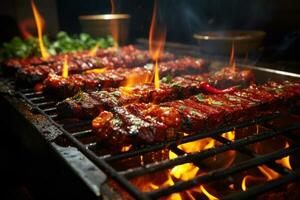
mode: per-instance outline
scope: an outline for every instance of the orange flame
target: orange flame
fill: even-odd
[[[234,141],[235,139],[235,131],[233,130],[234,131],[230,131],[222,134],[221,136],[231,141]]]
[[[292,168],[290,164],[290,156],[286,156],[288,157],[285,157],[279,160],[276,160],[275,162],[287,168],[288,169],[292,170]],[[289,143],[287,142],[286,141],[285,148],[288,148],[289,147]]]
[[[134,87],[134,86],[139,85],[146,83],[150,83],[151,79],[151,75],[148,73],[136,73],[134,72],[126,76],[126,80],[122,87],[120,88],[122,93],[122,95],[131,95],[132,91]]]
[[[158,184],[153,183],[151,177],[149,182],[140,182],[141,185],[138,187],[146,188],[145,191],[152,190],[156,190],[162,187],[169,187],[174,185],[175,181],[179,180],[186,181],[196,177],[198,175],[205,173],[200,171],[200,168],[196,166],[192,163],[185,163],[174,167],[167,171],[165,179],[162,183]],[[194,200],[198,198],[194,193],[205,195],[208,199],[213,200],[218,200],[219,198],[210,193],[207,189],[207,186],[203,185],[200,185],[184,192],[180,193],[175,193],[167,197],[166,199],[177,200],[185,199],[185,197]],[[178,145],[178,148],[187,153],[202,151],[208,149],[213,148],[217,145],[220,145],[216,140],[209,138],[199,140]],[[231,131],[226,133],[222,134],[222,137],[224,137],[231,141],[235,140],[235,131]],[[174,159],[179,156],[170,150],[169,153],[169,159]],[[185,133],[182,135],[186,136],[189,135]],[[226,157],[226,164],[228,161]],[[228,156],[232,156],[231,154]]]
[[[107,68],[95,68],[97,69],[92,69],[85,71],[84,70],[84,74],[92,73],[96,73],[100,74],[106,72],[107,70]]]
[[[123,146],[121,150],[121,152],[126,152],[130,150],[132,146],[133,145],[129,145],[127,146]]]
[[[159,89],[160,88],[159,77],[159,71],[158,62],[156,59],[155,64],[154,71],[155,69],[154,74],[154,79],[155,89]]]
[[[247,182],[252,180],[253,181],[270,181],[279,178],[281,175],[273,170],[264,165],[260,166],[258,166],[258,169],[264,174],[265,178],[256,177],[248,175],[244,177],[242,183],[242,187],[243,191],[246,191],[247,188],[246,185]],[[291,170],[292,170],[292,168],[290,164],[289,157],[290,156],[288,156],[281,159],[274,161],[279,164],[280,164],[285,167]],[[289,143],[287,142],[286,141],[285,148],[287,148],[289,147]]]
[[[177,147],[187,153],[197,152],[216,147],[216,141],[210,138],[206,138],[201,140],[185,143],[180,145]],[[171,175],[172,175],[178,179],[187,180],[191,179],[195,177],[199,171],[199,168],[190,163],[180,165],[176,166],[171,169]],[[235,156],[235,151],[228,151],[228,156],[229,156],[231,160],[227,160],[225,168],[231,165],[234,160]],[[230,131],[223,134],[221,135],[231,141],[235,140],[235,131]],[[169,159],[173,159],[177,157],[177,155],[171,151],[169,151]],[[188,134],[184,134],[185,136]]]
[[[189,180],[195,177],[200,173],[200,169],[193,164],[191,163],[184,163],[186,164],[179,165],[172,168],[169,174],[177,179],[179,179],[185,181]],[[180,145],[177,147],[187,153],[190,153],[198,151],[202,151],[207,149],[214,148],[216,145],[216,141],[212,139],[208,138],[206,138],[201,140],[185,143]],[[205,195],[211,200],[217,200],[218,198],[209,193],[204,187],[202,184],[199,189],[193,189],[193,191],[200,193],[202,192]],[[221,135],[231,141],[235,140],[235,131],[231,131],[223,134]],[[233,161],[236,153],[228,151],[229,152],[228,156],[232,159],[229,161],[227,160],[225,168],[232,164]],[[174,152],[170,151],[169,152],[169,158],[172,159],[178,157]],[[189,192],[189,196],[193,196]],[[185,137],[188,134],[184,133]]]
[[[33,28],[35,28],[35,21],[32,19],[24,19],[24,20],[20,22],[19,27],[23,37],[26,39],[32,38],[33,36],[31,32],[29,31]],[[44,29],[44,25],[42,22],[42,30]]]
[[[31,0],[31,5],[35,20],[37,28],[39,43],[41,53],[42,57],[42,58],[46,59],[50,56],[49,55],[43,41],[42,34],[43,36],[42,29],[43,19],[39,13],[35,5],[33,0]]]
[[[279,174],[265,165],[261,165],[263,166],[258,166],[258,169],[264,174],[267,179],[267,181],[269,181],[280,177],[280,174]]]
[[[63,67],[62,76],[62,77],[67,78],[68,76],[68,56],[66,55],[64,59]]]
[[[216,197],[211,194],[205,189],[203,185],[201,185],[200,188],[204,195],[205,194],[208,198],[210,200],[218,200],[220,199]]]
[[[241,186],[243,191],[245,191],[247,190],[247,186],[246,186],[249,181],[254,181],[258,182],[258,181],[262,182],[269,181],[279,178],[281,175],[265,165],[262,165],[257,167],[264,176],[265,177],[257,177],[249,175],[247,175],[243,178]]]
[[[230,68],[231,66],[234,71],[236,66],[235,57],[235,47],[234,42],[233,40],[231,51],[229,65]]]
[[[111,14],[115,14],[116,12],[116,5],[115,0],[111,0],[110,3],[111,1]]]
[[[88,55],[91,56],[95,56],[96,55],[99,48],[99,44],[97,43],[93,48],[89,50]]]
[[[119,46],[119,22],[120,21],[112,19],[114,20],[111,20],[111,28],[112,36],[114,40],[114,48],[116,48],[116,50]],[[111,0],[110,3],[111,1],[111,14],[115,14],[116,12],[116,4],[115,0]]]
[[[261,181],[265,181],[265,178],[261,177],[257,177],[249,175],[247,175],[243,178],[241,186],[243,191],[246,191],[247,189],[247,183],[250,181],[254,181],[256,182]]]
[[[159,27],[156,19],[157,13],[157,1],[155,0],[154,3],[153,13],[151,21],[150,29],[149,34],[149,52],[153,61],[155,62],[154,73],[154,80],[155,88],[158,89],[159,87],[159,73],[158,60],[162,53],[163,53],[164,45],[166,37],[166,28],[164,27]]]

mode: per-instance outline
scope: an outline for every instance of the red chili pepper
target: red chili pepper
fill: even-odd
[[[240,86],[235,86],[224,89],[221,90],[216,88],[212,86],[206,82],[201,82],[200,85],[202,88],[203,89],[207,92],[213,94],[221,94],[230,93],[236,91],[236,89]]]

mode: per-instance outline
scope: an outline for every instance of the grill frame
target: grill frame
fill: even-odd
[[[80,177],[97,196],[104,195],[111,197],[114,195],[119,196],[114,191],[112,195],[111,189],[105,182],[107,179],[106,175],[118,182],[123,187],[134,197],[140,199],[150,199],[169,194],[179,187],[180,190],[193,185],[197,182],[204,181],[217,174],[222,175],[218,170],[210,175],[197,177],[196,181],[188,181],[188,183],[178,183],[168,189],[159,189],[159,191],[142,193],[136,188],[126,179],[125,175],[132,177],[137,175],[137,173],[145,173],[144,170],[148,170],[147,173],[154,171],[152,167],[149,172],[149,168],[141,168],[134,171],[123,172],[119,173],[109,165],[108,161],[110,162],[114,160],[123,158],[158,149],[163,148],[167,145],[171,145],[171,148],[176,148],[177,141],[175,140],[162,144],[151,145],[134,152],[123,153],[110,157],[107,155],[100,158],[90,149],[96,144],[84,145],[78,139],[92,133],[88,130],[71,134],[66,130],[64,126],[59,124],[55,121],[56,115],[50,114],[54,108],[41,109],[40,107],[49,103],[50,105],[54,102],[43,102],[38,104],[33,101],[39,101],[44,99],[43,94],[29,91],[33,89],[18,90],[14,91],[14,82],[6,79],[1,82],[6,86],[4,98],[27,119],[27,122],[35,127],[36,131],[50,144],[54,151],[60,155],[65,160],[67,165],[71,166],[74,170],[76,175]],[[181,164],[185,161],[187,157],[194,157],[194,159],[204,158],[217,152],[221,152],[236,147],[240,147],[252,141],[265,139],[273,137],[282,133],[274,130],[259,136],[248,136],[253,139],[247,140],[236,141],[230,144],[219,135],[238,127],[242,127],[247,125],[261,123],[279,116],[276,112],[273,116],[269,116],[246,122],[237,126],[226,127],[209,133],[201,133],[185,137],[180,142],[186,142],[207,137],[211,137],[225,144],[213,150],[209,150],[187,156],[183,158],[179,156],[178,159],[167,161],[165,165],[161,164],[164,168],[174,166],[170,164]],[[240,192],[224,198],[226,199],[245,199],[256,195],[261,192],[265,192],[288,182],[296,180],[299,176],[299,170],[288,171],[275,163],[268,163],[268,166],[285,175],[276,181],[265,184],[262,186],[256,186],[245,192]],[[53,141],[61,135],[63,135],[80,151],[76,151],[83,157],[90,167],[96,167],[91,175],[86,176],[85,168],[78,163],[74,165],[64,153],[67,147],[62,149]],[[286,72],[253,66],[246,66],[262,74],[269,74],[269,77],[276,77],[290,79],[300,79],[300,75]],[[284,157],[290,153],[300,151],[300,138],[288,138],[299,144],[283,150],[267,156],[271,158],[277,158]],[[263,157],[254,158],[246,167],[255,166],[269,162]],[[237,171],[242,169],[238,167],[234,168],[230,167],[223,174],[229,173],[230,170]],[[295,128],[300,129],[300,124]],[[93,174],[99,172],[99,176]],[[244,153],[248,151],[243,148]],[[41,121],[37,123],[37,118]]]

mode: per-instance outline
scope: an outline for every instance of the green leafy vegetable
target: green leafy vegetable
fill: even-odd
[[[171,83],[173,77],[170,75],[168,75],[164,77],[161,79],[161,82],[169,84],[170,83]]]
[[[202,94],[197,94],[199,95],[195,95],[195,98],[200,102],[204,102],[205,100]]]
[[[213,105],[222,106],[223,106],[223,103],[222,102],[213,100],[212,103]]]
[[[93,48],[97,45],[100,48],[105,48],[113,46],[114,42],[112,37],[102,38],[92,38],[89,34],[83,33],[77,36],[71,36],[64,32],[59,32],[57,35],[55,40],[51,41],[47,36],[43,36],[44,43],[50,55],[55,55],[60,53],[64,53],[68,52],[88,50]],[[15,37],[9,42],[2,44],[0,48],[0,61],[11,58],[25,58],[33,56],[40,56],[40,52],[38,43],[38,39],[34,37],[24,40],[18,37]]]

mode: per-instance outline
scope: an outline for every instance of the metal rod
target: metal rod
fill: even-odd
[[[297,179],[299,179],[300,175],[300,171],[298,170],[296,170],[291,172],[285,176],[279,179],[277,179],[268,183],[265,183],[261,185],[251,187],[244,192],[240,192],[232,194],[221,199],[227,200],[244,199],[248,199],[257,195],[260,194],[267,192],[282,185],[289,183]]]
[[[32,101],[33,103],[33,101],[37,101],[44,100],[46,98],[44,96],[40,96],[40,97],[29,98],[31,102]]]
[[[93,130],[90,129],[82,131],[72,133],[73,136],[77,138],[79,138],[86,137],[91,135],[92,131]]]
[[[214,180],[220,179],[235,173],[237,173],[253,167],[267,163],[271,161],[276,160],[294,153],[300,150],[299,146],[294,147],[292,146],[288,148],[283,150],[278,151],[246,161],[233,166],[232,167],[225,170],[224,169],[220,169],[212,171],[206,174],[184,182],[184,181],[177,182],[173,185],[167,188],[161,188],[151,192],[147,192],[146,195],[147,194],[152,198],[156,198],[185,190],[191,188],[200,184],[201,183],[205,183]]]
[[[281,174],[285,174],[289,173],[290,170],[274,162],[270,162],[272,163],[267,163],[266,165],[271,168],[277,172]],[[243,146],[236,148],[236,150],[243,154],[247,155],[254,158],[255,157],[259,156],[258,155],[250,150],[250,149],[244,146]],[[228,143],[226,144],[233,142],[221,136],[216,136],[215,139],[224,144]]]
[[[85,126],[90,125],[91,121],[87,120],[86,121],[82,121],[73,123],[64,124],[62,125],[64,129],[68,129],[77,128]]]
[[[57,103],[53,101],[45,101],[47,102],[35,103],[35,105],[40,107],[41,106],[54,105]]]
[[[52,107],[48,108],[42,110],[45,112],[49,112],[56,111],[56,107]]]
[[[30,92],[28,93],[24,93],[24,94],[27,98],[31,98],[27,96],[41,95],[44,93],[40,92]]]
[[[270,138],[275,136],[281,134],[281,132],[267,131],[263,133],[258,135],[251,135],[247,137],[239,139],[229,144],[225,144],[219,147],[214,148],[202,151],[203,152],[198,152],[187,154],[182,155],[184,156],[178,156],[178,157],[171,160],[169,160],[158,162],[153,163],[142,167],[139,167],[120,172],[123,175],[130,179],[139,176],[149,173],[151,173],[165,169],[166,169],[182,164],[189,162],[198,161],[223,152],[230,150],[235,150],[236,148],[250,144]],[[289,130],[300,128],[300,125],[299,125],[295,127],[288,127],[288,131]]]

